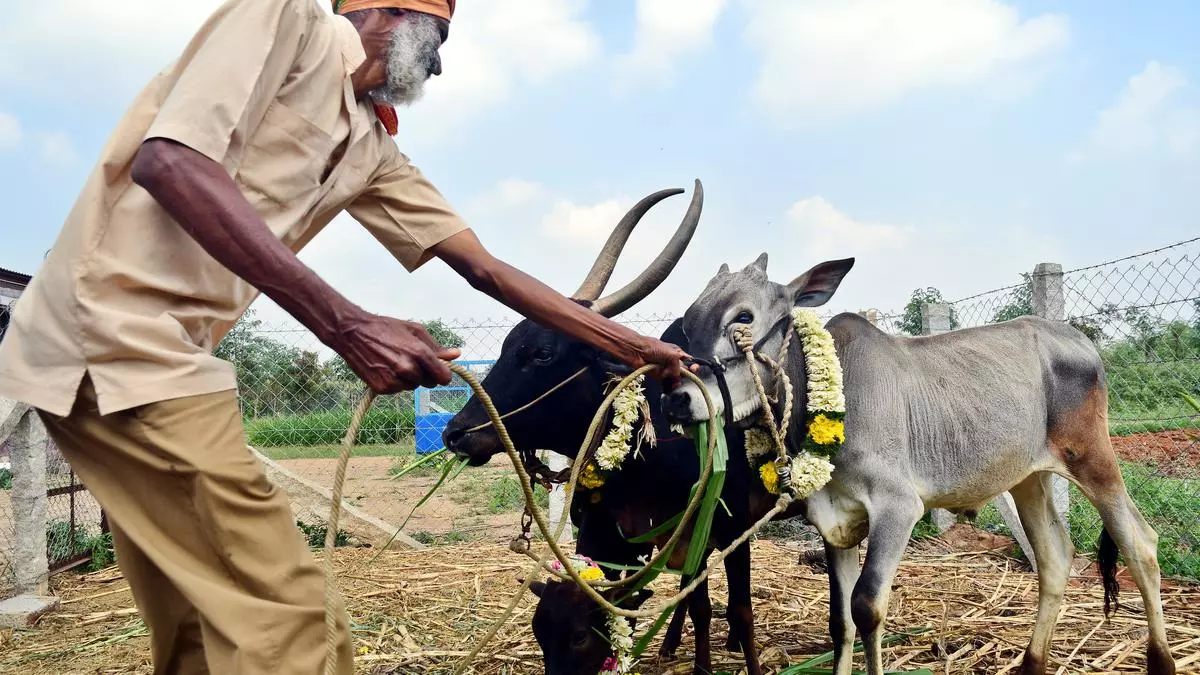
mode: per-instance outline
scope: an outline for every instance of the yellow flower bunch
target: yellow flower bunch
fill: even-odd
[[[595,462],[589,461],[580,472],[578,479],[579,484],[588,489],[595,489],[604,485],[605,479]]]
[[[604,575],[602,571],[599,567],[587,567],[579,572],[579,577],[585,581],[596,581],[604,578]]]
[[[773,461],[767,461],[759,467],[759,471],[762,482],[769,493],[774,494],[778,494],[778,475]]]
[[[817,414],[810,422],[808,429],[812,440],[820,445],[840,444],[845,442],[844,421],[831,418],[823,414]]]

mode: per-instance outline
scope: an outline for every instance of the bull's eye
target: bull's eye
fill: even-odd
[[[585,630],[577,630],[572,635],[572,646],[576,648],[584,646],[588,640],[590,634]]]
[[[743,311],[738,313],[734,320],[735,323],[749,324],[752,323],[754,318],[751,312],[747,311]]]
[[[534,356],[535,361],[540,364],[545,364],[552,360],[554,354],[554,350],[548,346],[543,346],[537,350]]]

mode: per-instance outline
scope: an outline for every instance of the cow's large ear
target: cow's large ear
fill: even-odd
[[[811,307],[823,305],[832,297],[843,279],[853,266],[856,259],[852,258],[823,262],[818,264],[788,284],[787,288],[793,299],[793,305],[799,307]]]
[[[536,597],[542,598],[544,592],[546,588],[546,584],[544,582],[537,581],[530,583],[529,589]]]

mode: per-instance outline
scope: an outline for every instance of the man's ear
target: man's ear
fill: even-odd
[[[851,257],[844,259],[819,263],[787,285],[788,292],[791,294],[794,306],[816,307],[825,304],[833,295],[846,275],[854,265],[855,259]]]

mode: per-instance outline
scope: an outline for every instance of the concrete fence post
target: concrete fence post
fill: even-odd
[[[1032,307],[1035,315],[1050,320],[1062,322],[1067,320],[1062,265],[1055,263],[1039,263],[1035,267],[1032,279]],[[1069,504],[1068,480],[1056,475],[1051,478],[1053,504],[1062,524],[1066,526]]]
[[[46,461],[47,433],[37,413],[26,405],[0,397],[0,443],[10,441],[12,478],[11,503],[15,528],[13,567],[16,596],[0,602],[0,626],[18,627],[28,625],[43,613],[57,607],[58,599],[48,598],[47,519],[47,494]]]
[[[952,306],[947,303],[932,303],[926,302],[921,305],[921,335],[929,336],[948,332],[952,330],[951,316]],[[939,532],[944,532],[956,523],[956,517],[951,513],[943,509],[936,508],[929,511],[933,523]]]
[[[552,531],[558,527],[566,501],[566,495],[565,484],[554,484],[549,494],[549,524]],[[566,457],[558,453],[547,451],[548,457],[546,464],[553,471],[559,471],[571,467],[571,461]],[[565,544],[574,540],[571,525],[568,521],[559,539],[559,544]]]
[[[1066,317],[1063,287],[1063,270],[1061,265],[1056,263],[1040,263],[1035,266],[1031,279],[1031,307],[1033,315],[1056,321],[1065,321]],[[1009,492],[1004,492],[995,499],[994,503],[1035,572],[1037,565],[1034,552],[1023,529],[1013,500]],[[1052,500],[1060,523],[1066,529],[1069,504],[1068,482],[1060,476],[1051,477]]]

